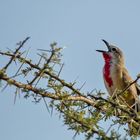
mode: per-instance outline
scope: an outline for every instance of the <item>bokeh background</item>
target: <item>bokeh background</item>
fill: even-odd
[[[30,58],[37,61],[37,55],[35,55],[38,48],[44,49],[48,49],[50,44],[55,41],[62,47],[67,47],[63,51],[63,61],[65,64],[61,77],[69,82],[73,81],[77,78],[77,87],[86,82],[86,84],[82,90],[86,92],[95,89],[106,92],[102,78],[102,68],[104,63],[101,54],[99,54],[94,50],[105,48],[101,39],[105,39],[109,42],[118,46],[123,50],[126,60],[126,65],[132,76],[135,80],[137,74],[140,72],[140,66],[139,62],[140,56],[140,1],[138,0],[133,1],[123,0],[116,0],[118,1],[108,0],[104,1],[100,0],[44,0],[0,0],[0,50],[15,49],[16,43],[24,39],[29,35],[31,38],[26,45],[27,49],[30,48]],[[67,131],[67,126],[64,126],[61,117],[59,120],[59,114],[56,112],[51,116],[47,111],[43,102],[39,104],[34,104],[31,100],[27,100],[23,98],[17,99],[15,106],[14,103],[14,90],[7,88],[6,90],[0,93],[0,139],[5,140],[55,140],[71,140],[75,132]],[[5,63],[4,59],[0,57],[1,66]],[[75,138],[79,140],[83,139],[83,134]],[[106,125],[105,128],[110,127]]]

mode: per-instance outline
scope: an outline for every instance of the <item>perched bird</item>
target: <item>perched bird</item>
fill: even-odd
[[[140,94],[140,91],[135,83],[130,86],[130,84],[133,80],[130,76],[125,66],[124,56],[122,51],[117,47],[108,43],[107,41],[103,40],[102,41],[104,42],[108,49],[108,51],[100,50],[95,50],[102,53],[105,63],[103,70],[103,77],[106,89],[107,89],[108,93],[112,96],[117,96],[117,94],[121,93],[121,98],[122,103],[125,102],[130,108],[134,108],[136,112],[140,111],[140,103],[138,95]],[[122,91],[129,86],[123,93]]]

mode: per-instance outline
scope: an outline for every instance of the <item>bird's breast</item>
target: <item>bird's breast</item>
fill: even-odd
[[[122,89],[122,84],[121,80],[122,82],[121,78],[122,80],[121,69],[119,67],[115,66],[110,63],[105,63],[103,70],[103,74],[105,85],[110,95],[111,95],[117,90],[115,89],[120,90]]]

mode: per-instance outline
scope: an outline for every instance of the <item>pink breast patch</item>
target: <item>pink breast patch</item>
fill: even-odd
[[[111,56],[106,53],[103,53],[103,58],[104,56],[105,63],[103,71],[103,75],[105,79],[108,84],[108,85],[110,88],[113,84],[113,82],[110,76],[110,66]]]

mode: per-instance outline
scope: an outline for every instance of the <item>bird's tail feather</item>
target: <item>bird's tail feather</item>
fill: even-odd
[[[140,100],[138,98],[135,102],[135,104],[133,108],[134,108],[136,112],[140,112]]]

